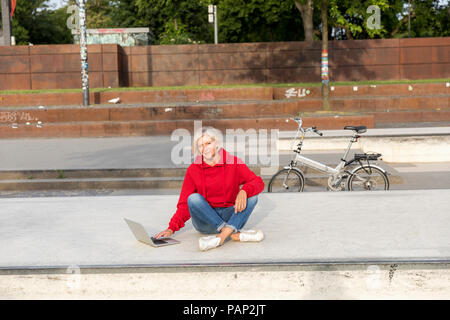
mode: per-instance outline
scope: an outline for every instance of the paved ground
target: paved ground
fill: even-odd
[[[154,248],[136,241],[124,221],[124,217],[141,222],[152,235],[165,228],[176,207],[177,195],[105,197],[22,198],[0,199],[1,214],[0,219],[0,268],[46,267],[91,266],[123,266],[206,265],[304,263],[366,262],[370,263],[420,261],[424,262],[450,261],[450,236],[448,232],[450,205],[450,190],[435,190],[362,192],[279,194],[261,194],[258,204],[246,227],[262,229],[267,237],[261,243],[245,243],[229,242],[219,248],[206,252],[200,252],[198,248],[199,235],[188,221],[185,228],[175,234],[182,244],[159,248]]]
[[[188,167],[190,159],[184,163],[174,163],[171,152],[179,142],[173,141],[167,136],[155,137],[99,138],[73,139],[6,139],[0,140],[0,170],[53,170],[86,169],[119,169]],[[436,189],[443,189],[450,188],[450,162],[428,163],[391,163],[381,162],[388,172],[403,177],[403,184],[391,184],[391,190]],[[33,197],[48,196],[143,195],[166,194],[178,194],[180,190],[168,189],[135,190],[131,189],[116,190],[110,189],[95,190],[27,191],[28,192],[8,191],[0,191],[0,197]],[[336,164],[342,155],[343,151],[330,150],[332,151],[304,151],[303,154],[323,163]],[[274,159],[280,164],[288,164],[293,153],[281,151],[279,156]],[[374,129],[373,134],[391,134],[396,130],[388,129]],[[306,186],[305,192],[325,191],[324,187]],[[429,130],[443,132],[443,128],[422,128],[416,132],[424,134]],[[410,128],[401,129],[406,135],[417,131]],[[249,166],[250,154],[247,148],[245,160]],[[328,131],[327,135],[341,134],[342,131]],[[190,147],[183,150],[190,155]],[[351,153],[361,152],[353,148]],[[259,156],[256,165],[261,165]],[[369,129],[368,134],[372,134]]]
[[[222,254],[232,254],[244,249],[237,261],[268,262],[266,256],[275,261],[308,261],[342,259],[414,259],[409,248],[403,251],[396,241],[410,237],[425,241],[423,245],[417,244],[418,258],[448,257],[448,246],[437,249],[432,246],[426,247],[427,237],[432,235],[431,229],[427,229],[424,240],[412,233],[431,223],[439,229],[449,221],[443,213],[448,211],[448,198],[450,187],[450,163],[402,164],[384,164],[402,176],[405,183],[391,186],[391,191],[371,194],[318,192],[326,190],[322,187],[305,187],[305,193],[296,195],[284,195],[262,194],[258,208],[251,222],[251,227],[261,227],[267,234],[263,252],[258,251],[262,244],[246,244],[242,246],[232,243],[228,244],[217,253],[207,253],[199,256],[198,263],[216,263]],[[166,227],[168,221],[176,206],[179,190],[74,190],[58,191],[2,192],[1,197],[0,238],[11,245],[2,247],[0,266],[26,265],[105,264],[151,264],[196,263],[195,259],[175,255],[178,260],[150,256],[140,261],[149,252],[158,252],[134,241],[122,220],[126,216],[140,221],[155,232]],[[171,152],[178,143],[165,136],[153,137],[62,139],[0,139],[0,170],[92,169],[129,168],[187,167],[189,163],[174,163]],[[399,230],[391,234],[382,234],[394,249],[393,254],[381,245],[382,239],[374,238],[378,251],[367,251],[370,247],[369,234],[359,233],[358,224],[374,223],[379,229],[371,231]],[[163,250],[170,253],[179,248],[198,255],[197,236],[190,225],[177,235],[184,243]],[[310,152],[311,158],[327,163],[335,163],[340,155],[335,152]],[[283,234],[284,239],[290,239],[287,250],[279,251],[278,234],[286,224],[288,228]],[[355,242],[346,243],[345,237],[352,233],[351,225],[357,230]],[[287,163],[290,155],[283,152],[278,159],[280,163]],[[291,219],[295,219],[294,225],[306,232],[298,234],[298,230],[289,229]],[[430,221],[424,213],[430,214],[430,207],[438,220]],[[375,129],[377,134],[390,133],[392,129]],[[422,132],[440,130],[446,128],[421,128]],[[298,202],[302,206],[299,214],[291,214],[298,211]],[[412,198],[412,202],[404,203],[404,198]],[[405,134],[415,129],[404,128]],[[366,252],[351,251],[365,248]],[[114,257],[124,257],[115,262]],[[317,233],[308,235],[311,229]],[[279,201],[286,196],[287,202]],[[73,260],[66,258],[69,253]],[[325,241],[319,240],[323,234]],[[348,207],[349,200],[353,206]],[[87,250],[86,257],[83,248]]]
[[[73,138],[57,139],[47,138],[25,139],[0,139],[0,170],[7,170],[86,169],[137,168],[187,167],[191,162],[191,137],[189,136],[171,138],[170,136],[153,136],[149,137],[97,138]],[[450,128],[444,127],[435,127],[433,128],[402,128],[370,129],[364,134],[369,136],[378,135],[405,135],[418,134],[426,136],[432,134],[450,134]],[[240,154],[238,149],[239,143],[233,144],[234,152],[227,145],[227,150],[245,159],[247,164],[252,165],[250,155],[259,154],[266,150],[268,158],[272,155],[270,137],[270,132],[268,132],[269,142],[261,144],[252,144],[247,140],[247,149]],[[328,137],[352,135],[350,130],[326,130],[322,139]],[[336,162],[345,150],[342,150],[338,155],[335,150],[329,161]],[[293,132],[280,132],[280,137],[291,136]],[[289,157],[279,158],[279,162],[287,161]],[[257,157],[257,164],[261,163],[262,157]],[[251,151],[249,145],[254,146]]]
[[[263,193],[247,227],[263,229],[267,238],[261,243],[227,243],[222,247],[205,253],[198,250],[198,234],[190,223],[174,236],[183,242],[178,245],[156,249],[136,241],[121,218],[126,217],[140,221],[151,234],[165,228],[176,207],[179,190],[80,190],[17,192],[1,192],[0,197],[0,298],[13,299],[141,299],[226,299],[231,295],[236,299],[403,299],[448,299],[450,295],[450,240],[448,232],[450,205],[450,163],[390,163],[385,165],[402,176],[404,184],[391,186],[391,191],[370,193],[326,192],[324,188],[307,186],[304,193],[284,195]],[[0,140],[0,170],[22,170],[180,167],[171,161],[170,152],[176,143],[167,137],[137,137],[133,138],[73,139],[28,139]],[[311,152],[311,158],[332,164],[339,155],[334,152]],[[185,282],[185,289],[171,288],[160,291],[168,282]],[[47,267],[57,267],[53,276]],[[281,155],[280,164],[286,161],[286,155]],[[82,275],[75,274],[80,266]]]

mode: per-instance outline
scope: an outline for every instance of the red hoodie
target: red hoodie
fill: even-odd
[[[190,219],[190,215],[187,203],[188,196],[195,192],[201,194],[212,207],[229,207],[234,205],[236,200],[237,195],[240,190],[245,190],[248,198],[261,193],[264,189],[264,183],[261,177],[255,175],[245,164],[241,159],[230,154],[222,148],[219,152],[221,158],[215,166],[210,166],[203,161],[202,155],[197,156],[194,162],[187,169],[179,199],[177,206],[177,210],[169,222],[169,228],[174,232],[184,227],[186,221]]]

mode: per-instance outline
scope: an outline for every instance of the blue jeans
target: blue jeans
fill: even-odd
[[[219,233],[222,228],[226,226],[232,228],[234,233],[238,232],[245,224],[257,203],[258,197],[254,196],[247,199],[247,204],[244,210],[235,214],[235,206],[225,207],[213,207],[207,202],[203,196],[197,193],[194,193],[189,196],[187,201],[193,225],[195,229],[201,233],[210,234]]]

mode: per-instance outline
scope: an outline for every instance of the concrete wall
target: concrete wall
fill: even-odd
[[[279,265],[263,265],[252,267],[219,267],[130,269],[118,268],[106,270],[82,270],[76,274],[77,269],[58,270],[2,271],[0,279],[0,299],[192,299],[199,300],[222,299],[229,300],[230,296],[237,300],[260,299],[300,299],[304,300],[317,299],[349,300],[382,299],[448,299],[450,295],[450,269],[448,263],[425,264],[381,264],[342,265],[337,264],[285,266]],[[168,283],[184,283],[183,287],[166,285]]]
[[[321,43],[291,42],[267,43],[219,44],[127,47],[123,48],[117,45],[92,45],[88,47],[90,83],[90,87],[210,85],[231,84],[269,83],[315,82],[320,81],[320,67]],[[450,77],[450,37],[440,38],[361,40],[333,41],[329,42],[330,78],[334,81],[379,80],[446,78]],[[0,90],[24,89],[81,88],[79,48],[77,45],[30,46],[0,47]]]

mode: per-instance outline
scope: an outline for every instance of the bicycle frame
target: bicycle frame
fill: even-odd
[[[334,191],[353,190],[353,182],[355,181],[360,185],[364,184],[365,190],[370,190],[375,182],[371,181],[372,170],[384,179],[384,188],[386,191],[389,187],[388,173],[379,166],[368,163],[372,160],[377,160],[382,155],[378,153],[369,153],[355,154],[354,158],[348,161],[346,161],[353,143],[357,142],[361,136],[359,134],[366,132],[366,126],[347,126],[343,129],[350,129],[354,131],[351,137],[348,145],[338,165],[334,168],[304,156],[300,155],[303,143],[304,137],[307,132],[313,132],[321,136],[324,135],[314,127],[304,129],[302,126],[302,119],[297,117],[291,119],[298,123],[298,129],[295,136],[292,141],[291,149],[295,154],[291,159],[290,164],[275,174],[272,178],[269,184],[269,192],[272,192],[272,185],[278,176],[284,177],[283,184],[284,190],[288,190],[287,180],[291,171],[295,171],[300,181],[300,186],[298,191],[303,191],[305,178],[301,169],[297,167],[297,162],[314,169],[329,176],[328,181],[328,189]],[[358,173],[365,171],[368,176],[368,178],[363,174]],[[295,149],[295,144],[300,136],[300,140]],[[363,164],[362,161],[367,161],[367,164]],[[355,167],[350,168],[351,165],[355,165]]]
[[[340,163],[334,168],[321,163],[317,161],[313,160],[301,155],[300,154],[303,142],[304,136],[308,129],[305,131],[301,126],[301,122],[299,122],[299,127],[293,141],[294,142],[296,141],[300,132],[301,134],[300,141],[297,146],[297,150],[293,150],[296,154],[294,158],[291,161],[289,168],[295,167],[297,162],[299,162],[307,166],[315,169],[323,173],[334,176],[338,175],[347,164],[351,163],[346,160],[352,145],[360,136],[355,132],[352,137],[345,151]]]

